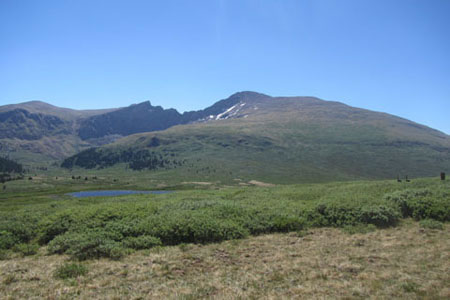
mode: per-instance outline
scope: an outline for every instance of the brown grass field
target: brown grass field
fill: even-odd
[[[84,262],[89,271],[86,275],[64,280],[55,278],[55,269],[69,261],[66,256],[58,255],[47,256],[45,247],[36,256],[16,258],[0,261],[0,299],[7,299],[192,299],[208,298],[217,299],[378,299],[450,299],[450,224],[445,224],[443,230],[424,229],[416,222],[406,220],[398,227],[353,235],[331,228],[319,228],[297,233],[264,235],[241,240],[234,240],[216,244],[202,245],[187,244],[140,251],[130,255],[120,261],[113,261],[105,259]]]

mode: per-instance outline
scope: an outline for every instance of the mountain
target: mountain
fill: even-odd
[[[80,124],[78,131],[78,135],[84,140],[118,134],[124,136],[140,132],[145,132],[165,129],[174,125],[182,123],[182,116],[174,109],[169,109],[165,110],[159,106],[155,107],[154,108],[149,101],[137,104],[111,112],[94,116],[83,120]]]
[[[46,115],[39,113],[32,113],[23,109],[15,109],[10,111],[0,112],[0,139],[9,138],[14,138],[26,140],[36,140],[40,139],[44,136],[62,134],[70,134],[70,123],[53,115]]]
[[[80,124],[78,131],[78,135],[84,140],[112,135],[118,135],[125,136],[136,133],[162,130],[177,125],[210,120],[214,115],[216,119],[218,114],[224,114],[218,118],[223,118],[230,115],[225,111],[234,105],[245,98],[254,99],[268,96],[252,92],[245,93],[238,93],[227,99],[222,100],[203,110],[186,112],[181,114],[174,109],[164,109],[159,106],[152,106],[149,101],[133,105],[107,113],[98,115],[84,119]]]
[[[312,97],[274,97],[252,92],[241,92],[218,102],[205,110],[181,114],[182,124],[161,131],[131,135],[99,148],[86,150],[65,160],[62,165],[67,168],[81,167],[90,168],[104,168],[119,164],[135,170],[149,170],[189,180],[260,180],[272,182],[310,182],[355,179],[390,178],[400,175],[419,176],[435,176],[441,171],[450,169],[450,137],[444,133],[396,116],[352,107],[339,102],[327,101]],[[174,119],[181,116],[173,114]]]
[[[217,102],[213,105],[203,110],[187,112],[183,113],[183,119],[185,123],[196,121],[206,121],[220,119],[224,119],[231,116],[230,111],[236,108],[235,105],[239,103],[243,103],[246,102],[250,103],[259,100],[266,99],[271,97],[266,95],[254,92],[240,92],[232,95],[229,98],[221,100]]]
[[[39,101],[33,101],[17,104],[0,106],[0,152],[24,161],[36,161],[60,159],[93,146],[98,146],[112,142],[122,137],[136,133],[163,130],[175,125],[184,124],[208,120],[212,116],[219,115],[228,109],[230,105],[239,102],[243,96],[238,93],[230,98],[222,100],[203,110],[180,113],[174,109],[164,109],[159,106],[154,106],[148,101],[122,108],[95,110],[76,110],[58,107]],[[261,94],[248,92],[246,97],[268,97]]]
[[[99,114],[109,113],[117,109],[87,110],[76,110],[58,107],[39,101],[32,101],[24,103],[0,106],[0,153],[7,155],[24,162],[40,162],[63,158],[76,153],[91,146],[103,144],[101,141],[94,141],[90,143],[83,142],[77,135],[77,130],[81,121]]]

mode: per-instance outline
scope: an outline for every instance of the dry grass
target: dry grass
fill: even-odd
[[[399,227],[362,234],[349,235],[337,229],[315,229],[299,234],[295,233],[267,235],[209,245],[183,245],[137,252],[120,261],[99,260],[88,262],[89,273],[85,276],[67,280],[58,280],[53,277],[54,270],[68,259],[63,256],[37,256],[0,261],[0,297],[7,299],[30,299],[34,298],[61,299],[77,298],[86,299],[165,299],[176,298],[187,299],[210,298],[221,299],[246,298],[255,299],[312,298],[370,299],[397,298],[420,299],[450,299],[450,224],[446,224],[443,230],[421,229],[417,223],[408,221]]]

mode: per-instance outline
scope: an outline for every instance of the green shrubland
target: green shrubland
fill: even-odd
[[[231,187],[218,190],[200,190],[182,191],[161,195],[135,195],[106,198],[97,197],[82,199],[63,198],[56,200],[50,197],[35,204],[31,201],[15,205],[9,203],[9,211],[1,211],[0,232],[0,250],[17,252],[27,256],[36,253],[37,244],[46,245],[49,254],[67,254],[74,259],[83,260],[104,257],[117,260],[133,251],[158,246],[197,243],[205,244],[267,233],[299,231],[312,227],[337,227],[353,233],[394,226],[404,218],[412,218],[425,221],[425,226],[436,226],[429,222],[446,222],[450,220],[450,195],[448,183],[426,178],[409,184],[398,184],[392,181],[352,182],[268,187]]]

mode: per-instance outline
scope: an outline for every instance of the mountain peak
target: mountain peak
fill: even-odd
[[[18,104],[22,104],[37,105],[41,105],[54,106],[50,104],[40,100],[30,100],[32,101],[28,101],[20,103]]]
[[[242,96],[256,96],[271,97],[271,96],[261,93],[253,91],[240,91],[235,93],[230,96],[231,97],[239,95]]]
[[[248,99],[267,98],[271,98],[271,96],[264,94],[252,91],[240,91],[242,92],[237,92],[231,95],[228,99],[241,98]]]

